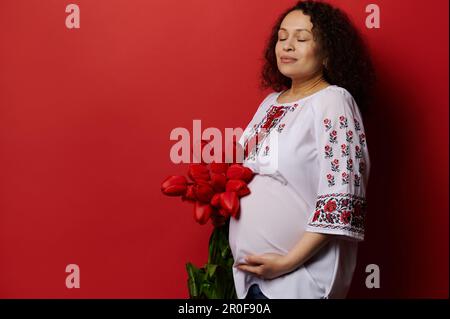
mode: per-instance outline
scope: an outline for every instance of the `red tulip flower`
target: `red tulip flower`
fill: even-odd
[[[238,196],[236,192],[230,191],[232,192],[224,192],[220,194],[220,207],[219,211],[223,217],[231,216],[236,218],[239,211],[240,206],[239,205],[239,200]]]
[[[185,194],[187,189],[187,179],[183,176],[168,176],[163,182],[161,186],[161,190],[165,195],[172,196],[181,196]]]
[[[194,182],[201,180],[207,181],[210,179],[210,175],[209,170],[206,165],[202,164],[190,164],[188,170],[188,175]]]
[[[185,201],[189,201],[193,202],[197,200],[194,188],[195,185],[193,184],[189,185],[187,187],[186,193],[182,196],[182,200]]]
[[[199,180],[194,186],[194,190],[197,200],[205,203],[209,203],[214,194],[214,190],[212,186],[206,181]]]
[[[217,163],[213,162],[211,163],[210,164],[210,168],[211,174],[215,173],[216,174],[226,174],[227,171],[230,165],[227,163]]]
[[[227,182],[227,178],[225,174],[217,173],[211,173],[211,184],[215,191],[216,192],[221,192],[225,191],[225,189]]]
[[[204,203],[197,201],[194,205],[194,219],[199,223],[202,225],[206,224],[206,223],[209,219],[213,211],[213,210],[212,206],[208,203]]]
[[[236,192],[239,198],[247,195],[250,194],[250,190],[245,182],[241,180],[229,179],[226,185],[226,190],[227,192],[232,191]]]
[[[247,183],[249,183],[252,179],[254,175],[253,171],[247,167],[244,166],[240,164],[232,164],[227,171],[227,178],[230,179],[239,179]]]
[[[216,208],[220,207],[220,193],[215,193],[210,202],[211,205]]]
[[[170,176],[164,180],[161,186],[162,193],[169,196],[181,196],[181,200],[193,203],[193,214],[194,220],[204,226],[210,219],[214,229],[209,242],[209,249],[208,264],[200,268],[195,267],[192,263],[187,263],[189,295],[195,298],[210,296],[217,296],[224,299],[236,299],[231,267],[234,261],[228,241],[228,230],[227,223],[231,217],[238,219],[240,212],[240,198],[251,193],[247,184],[253,179],[253,172],[248,168],[240,164],[243,151],[239,143],[233,142],[233,158],[230,157],[230,152],[222,152],[221,162],[215,162],[216,158],[209,164],[205,163],[202,155],[209,142],[201,139],[201,154],[192,154],[197,157],[201,156],[200,163],[189,164],[187,175],[190,181],[184,176]],[[211,269],[216,269],[213,274],[209,274]],[[208,289],[202,290],[204,286]],[[196,151],[200,149],[197,146]]]
[[[183,176],[169,176],[162,184],[161,189],[164,194],[170,196],[181,196],[182,200],[194,203],[194,219],[202,225],[211,219],[214,226],[223,225],[223,221],[231,217],[238,218],[240,210],[240,198],[250,194],[250,190],[248,184],[252,179],[254,175],[253,170],[238,163],[233,156],[232,162],[226,156],[230,153],[222,152],[222,161],[228,161],[223,163],[213,162],[207,165],[202,158],[201,163],[193,163],[189,165],[187,174],[192,182],[190,182]],[[242,147],[234,140],[231,146],[234,149],[232,154],[239,158]],[[200,140],[202,152],[209,142],[204,140]]]

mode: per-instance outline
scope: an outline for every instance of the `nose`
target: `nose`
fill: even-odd
[[[289,38],[285,40],[283,44],[283,50],[287,51],[295,49],[294,48],[294,46],[292,42],[293,40],[293,38]]]

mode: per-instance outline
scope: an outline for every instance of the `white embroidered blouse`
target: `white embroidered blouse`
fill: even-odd
[[[277,99],[282,92],[271,93],[263,100],[238,142],[246,150],[243,165],[252,169],[257,174],[249,184],[251,194],[240,199],[241,209],[239,219],[230,219],[229,240],[235,263],[245,262],[246,255],[269,253],[287,254],[301,238],[305,231],[332,234],[336,235],[317,253],[305,263],[294,271],[274,279],[264,280],[233,267],[235,286],[238,298],[244,298],[253,282],[259,284],[261,290],[268,298],[346,298],[356,264],[357,243],[363,240],[366,209],[366,189],[369,176],[370,162],[362,118],[358,106],[350,93],[342,87],[331,85],[311,95],[291,103],[278,103]]]

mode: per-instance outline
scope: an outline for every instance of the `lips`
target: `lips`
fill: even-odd
[[[288,57],[280,57],[280,61],[283,63],[293,63],[297,61],[297,59]]]

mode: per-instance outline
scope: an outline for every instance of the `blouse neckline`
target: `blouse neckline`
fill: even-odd
[[[297,100],[290,102],[285,102],[281,103],[277,101],[279,96],[284,92],[286,91],[286,90],[278,92],[275,96],[275,101],[274,99],[275,105],[288,105],[298,103],[301,101],[308,99],[330,88],[330,87],[334,87],[337,85],[328,85],[328,86],[318,91],[307,96],[301,98]]]

